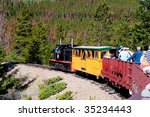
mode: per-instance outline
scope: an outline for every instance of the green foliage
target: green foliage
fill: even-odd
[[[40,43],[36,40],[31,38],[31,40],[26,49],[26,54],[25,58],[27,63],[32,63],[41,64],[42,63],[39,56],[40,52],[39,51],[40,46],[39,48]]]
[[[144,49],[146,49],[150,44],[150,1],[148,0],[143,0],[145,1],[140,1],[140,5],[136,12],[137,23],[136,21],[135,26],[132,30],[132,36],[133,40],[132,41],[132,45],[133,47],[140,46]]]
[[[105,2],[101,2],[98,6],[94,14],[94,20],[92,24],[92,28],[90,34],[92,35],[93,39],[91,40],[94,45],[107,45],[110,40],[111,36],[112,26],[111,15],[110,8]]]
[[[11,53],[5,57],[5,61],[17,62],[21,62],[25,61],[25,58],[22,56],[18,55],[13,51],[15,50],[11,51]]]
[[[63,94],[58,96],[56,99],[61,100],[72,100],[73,99],[72,92],[73,91],[68,91]]]
[[[121,21],[117,23],[119,24],[115,26],[113,30],[112,40],[111,38],[110,43],[110,45],[117,46],[123,45],[124,46],[128,47],[132,47],[131,44],[131,31],[132,27],[130,23],[130,19],[129,21],[130,17],[126,14],[124,14],[120,20]]]
[[[65,30],[63,26],[64,25],[59,24],[57,27],[57,40],[61,39],[64,40],[66,35],[65,34]]]
[[[29,44],[30,38],[32,34],[32,15],[28,7],[22,7],[22,8],[19,12],[17,18],[16,26],[15,30],[14,39],[13,47],[16,54],[21,57],[24,57],[26,52],[27,45]]]
[[[2,61],[3,63],[6,55],[6,53],[4,47],[0,46],[0,64]]]
[[[34,63],[47,64],[50,57],[50,50],[58,43],[58,39],[62,38],[62,42],[70,42],[69,38],[72,37],[75,43],[81,45],[112,45],[116,46],[121,45],[130,47],[132,49],[138,46],[142,46],[142,48],[146,48],[150,44],[149,29],[149,0],[142,0],[139,4],[139,0],[104,0],[87,0],[79,0],[81,1],[73,0],[47,0],[37,1],[35,0],[30,2],[26,1],[7,0],[5,7],[6,14],[8,15],[5,19],[14,18],[18,12],[18,11],[22,11],[24,7],[28,7],[33,14],[33,17],[29,18],[24,22],[30,22],[31,25],[31,20],[35,22],[32,23],[36,25],[34,27],[31,31],[31,36],[26,37],[18,35],[19,40],[27,40],[25,41],[18,41],[22,43],[21,45],[16,44],[18,47],[22,47],[24,51],[20,49],[15,49],[22,52],[15,51],[17,57],[21,58],[24,57],[25,59],[21,61],[31,62]],[[17,26],[23,26],[20,28],[16,28],[21,35],[21,30],[29,29],[31,28],[24,28],[23,25],[19,25],[17,19]],[[44,29],[43,31],[39,24],[35,24],[41,20],[47,24],[42,26]],[[135,17],[133,17],[135,14],[135,10],[138,5],[139,7]],[[41,46],[42,40],[46,40],[43,44]],[[50,46],[48,43],[46,39],[49,39]],[[22,14],[22,19],[28,15],[23,16]],[[23,42],[25,45],[22,46]],[[27,30],[27,35],[29,34]],[[89,38],[87,41],[87,36]],[[15,40],[14,46],[16,41]]]
[[[63,80],[63,78],[59,76],[55,77],[54,77],[47,80],[44,82],[48,85],[53,84],[62,80]]]
[[[57,82],[59,83],[55,83],[44,87],[40,90],[39,96],[38,94],[39,99],[45,99],[51,96],[51,95],[55,95],[55,94],[60,92],[65,89],[67,84],[63,82]]]
[[[43,64],[47,64],[49,63],[50,53],[50,45],[48,45],[48,32],[44,23],[42,22],[37,23],[37,25],[36,26],[32,28],[32,15],[27,7],[23,7],[20,11],[17,20],[17,24],[15,32],[13,47],[14,46],[14,53],[11,55],[15,55],[16,53],[16,56],[12,56],[17,60],[22,60],[22,62],[33,63]],[[17,58],[18,57],[20,58]],[[23,58],[25,59],[22,59]]]
[[[39,33],[38,33],[37,34],[38,31],[35,33],[38,35],[34,37],[38,38],[40,41],[39,40],[40,43],[40,47],[39,51],[40,53],[39,57],[41,58],[42,64],[49,64],[49,60],[51,51],[50,45],[48,41],[48,32],[44,23],[40,22],[42,23],[39,23],[37,26],[37,30],[39,28]],[[37,36],[39,35],[40,33],[40,37]]]
[[[32,34],[32,38],[30,42],[27,47],[26,62],[35,63],[43,64],[47,64],[49,63],[50,53],[50,45],[48,43],[48,35],[47,31],[48,32],[44,23],[42,22],[40,22],[33,28],[32,32],[33,32]]]
[[[44,88],[45,88],[45,84],[39,84],[38,86],[40,90]]]
[[[0,82],[0,94],[6,94],[7,93],[9,89],[20,89],[21,85],[22,87],[22,82],[18,79],[17,79],[14,77],[9,77],[11,78],[4,79],[1,81]]]

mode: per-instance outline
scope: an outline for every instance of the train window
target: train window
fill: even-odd
[[[83,51],[83,58],[81,59],[86,59],[86,53],[87,52]]]
[[[79,50],[76,50],[75,54],[78,58],[79,54]]]
[[[77,55],[79,58],[79,50],[77,50]]]
[[[115,59],[116,55],[116,49],[111,49],[110,51],[110,55],[111,53],[113,58],[114,57]]]
[[[106,54],[106,50],[105,52],[101,52],[101,60]]]
[[[98,57],[98,52],[96,50],[94,53],[94,58],[97,59]]]
[[[87,50],[87,58],[90,58],[90,52],[91,51]]]
[[[88,58],[88,50],[85,50],[86,58]]]
[[[94,51],[92,51],[92,58],[94,58]]]

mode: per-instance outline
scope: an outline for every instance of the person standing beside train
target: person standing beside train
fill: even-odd
[[[129,61],[133,60],[131,61],[133,62],[140,63],[140,60],[143,53],[142,54],[141,47],[137,47],[137,51],[130,57],[126,60]]]

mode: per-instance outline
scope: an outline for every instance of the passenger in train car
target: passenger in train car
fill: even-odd
[[[140,66],[144,73],[150,74],[150,45],[148,51],[143,52],[143,56],[141,58],[141,65]]]
[[[128,53],[129,48],[125,47],[123,47],[122,52],[121,50],[118,56],[118,59],[123,61],[127,61],[130,56],[131,56],[129,52]]]
[[[107,52],[106,53],[104,56],[104,58],[110,58],[115,59],[115,53]]]
[[[131,61],[133,62],[140,63],[140,60],[143,53],[142,54],[141,47],[137,47],[137,51],[130,57],[126,60],[129,61],[133,60]]]
[[[104,56],[104,58],[111,58],[111,53],[107,52],[106,52]]]
[[[146,53],[146,57],[149,64],[150,62],[150,47],[149,45],[147,52]]]

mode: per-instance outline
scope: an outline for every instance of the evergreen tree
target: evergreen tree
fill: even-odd
[[[13,49],[14,47],[15,53],[19,56],[24,57],[26,52],[25,53],[27,45],[29,44],[32,33],[32,15],[28,7],[24,7],[22,8],[21,8],[18,14],[16,25],[14,37]]]
[[[41,64],[41,61],[39,56],[40,52],[39,54],[39,47],[40,49],[39,44],[40,44],[37,39],[32,39],[31,43],[28,45],[27,49],[27,53],[25,59],[26,57],[26,62],[28,63],[32,63]]]
[[[42,64],[49,64],[49,60],[51,52],[50,44],[48,42],[48,31],[45,24],[43,22],[39,22],[36,29],[40,29],[34,33],[36,38],[39,39],[40,43],[40,50],[39,48],[40,55],[39,55],[42,61]]]
[[[95,39],[91,39],[91,43],[92,42],[96,45],[105,45],[109,43],[111,36],[112,23],[111,20],[111,14],[109,6],[104,2],[101,2],[98,6],[94,14],[94,20],[92,24],[92,30],[90,32],[92,36]]]
[[[32,38],[30,42],[27,47],[26,62],[34,63],[43,64],[47,64],[49,63],[50,53],[50,45],[48,43],[48,32],[44,23],[43,22],[39,22],[33,29]]]
[[[140,0],[140,5],[136,13],[136,17],[138,21],[136,22],[135,26],[132,31],[132,45],[135,49],[136,46],[140,46],[144,49],[148,48],[146,47],[150,45],[150,0],[142,0],[141,2]]]
[[[120,22],[113,27],[113,34],[112,38],[110,42],[110,45],[116,46],[120,46],[120,45],[128,47],[132,48],[130,47],[132,47],[131,44],[131,31],[132,27],[130,23],[130,19],[131,19],[127,14],[123,14],[123,16],[121,18]]]

